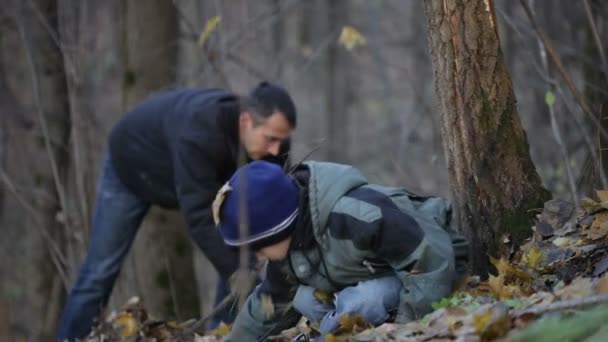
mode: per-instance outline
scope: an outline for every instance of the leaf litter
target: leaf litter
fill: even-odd
[[[386,323],[374,329],[360,317],[342,317],[340,329],[333,334],[323,336],[326,342],[341,341],[365,342],[370,341],[570,341],[604,341],[608,339],[608,328],[603,324],[608,316],[608,191],[596,191],[597,199],[584,198],[578,208],[563,200],[551,200],[546,203],[533,230],[532,236],[524,245],[512,248],[508,256],[489,258],[496,271],[483,281],[477,276],[470,276],[465,284],[450,296],[432,304],[434,311],[419,320],[405,324]],[[133,299],[98,323],[85,342],[115,341],[182,341],[207,342],[218,341],[230,331],[230,326],[225,324],[203,334],[183,334],[194,320],[183,322],[153,320],[138,299]],[[296,326],[268,339],[275,341],[290,341],[303,334],[318,335],[316,327],[304,318]],[[510,239],[506,236],[503,243],[509,243]]]

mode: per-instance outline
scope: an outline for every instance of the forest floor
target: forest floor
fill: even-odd
[[[344,318],[339,332],[325,337],[326,341],[549,341],[608,341],[608,325],[603,324],[608,318],[608,209],[608,191],[598,191],[596,200],[585,198],[578,209],[566,201],[552,200],[546,203],[533,229],[533,235],[524,246],[511,246],[507,236],[504,241],[508,254],[499,259],[490,259],[496,270],[485,282],[476,276],[469,277],[463,286],[450,297],[433,304],[434,311],[418,321],[405,324],[385,324],[373,329],[356,317]],[[132,302],[107,317],[105,321],[98,325],[86,341],[219,341],[229,330],[229,326],[223,325],[202,335],[184,334],[192,323],[152,320],[140,303]],[[315,334],[314,328],[303,320],[297,326],[271,339],[277,341],[288,341],[302,332]]]

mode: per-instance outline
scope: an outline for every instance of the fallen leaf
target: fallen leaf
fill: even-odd
[[[562,299],[570,299],[580,297],[589,296],[594,294],[594,289],[593,283],[590,278],[577,277],[568,285],[555,290],[556,295]]]
[[[231,325],[227,324],[223,322],[219,322],[221,323],[215,328],[209,331],[207,334],[210,335],[223,337],[229,334],[231,330]]]
[[[483,329],[484,329],[492,314],[490,310],[485,311],[487,312],[479,313],[473,313],[473,317],[472,322],[475,328],[475,332],[479,334],[480,334]]]
[[[125,338],[132,336],[137,333],[139,328],[139,324],[135,318],[129,313],[122,311],[124,312],[120,312],[114,320],[114,324],[116,325],[121,336]]]
[[[510,328],[511,322],[511,318],[508,313],[508,308],[503,302],[498,302],[493,305],[489,311],[490,312],[490,316],[485,325],[481,331],[481,341],[492,341],[505,335],[506,335]]]
[[[530,249],[530,250],[525,256],[526,264],[530,267],[535,269],[542,254],[542,253],[538,248],[534,247]]]
[[[608,190],[596,190],[596,194],[600,201],[600,202],[604,202],[608,201]]]
[[[553,244],[561,248],[563,248],[567,247],[570,243],[570,239],[566,237],[558,237],[553,240]]]
[[[313,292],[313,297],[319,301],[326,304],[332,304],[334,299],[334,295],[331,293],[326,292],[315,289]]]
[[[598,294],[608,294],[608,274],[604,274],[600,279],[598,279],[596,284],[595,285],[595,293]]]

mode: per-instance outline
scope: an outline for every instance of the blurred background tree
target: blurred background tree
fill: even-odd
[[[451,196],[444,147],[450,143],[442,140],[442,105],[435,92],[432,60],[428,44],[424,2],[414,1],[236,0],[228,2],[205,0],[107,0],[2,0],[0,8],[0,246],[0,337],[46,340],[52,335],[63,298],[84,253],[95,184],[110,128],[132,104],[160,90],[178,86],[225,87],[241,94],[263,78],[282,83],[294,96],[300,116],[293,151],[295,161],[320,145],[310,158],[351,163],[362,169],[371,181],[404,186],[418,193]],[[528,137],[530,154],[544,186],[556,197],[574,199],[602,186],[601,175],[606,159],[599,123],[607,122],[599,115],[607,95],[602,57],[605,53],[607,7],[600,1],[529,1],[539,28],[543,30],[576,88],[583,94],[595,119],[584,113],[551,60],[545,70],[538,37],[519,1],[495,0],[496,21],[504,59],[512,79],[519,117]],[[185,319],[209,312],[216,275],[199,251],[188,240],[179,214],[158,209],[153,212],[142,227],[110,301],[113,309],[137,294],[155,317]],[[550,83],[554,88],[553,118],[567,155],[560,154],[545,97]],[[569,184],[566,169],[577,182],[576,194]]]

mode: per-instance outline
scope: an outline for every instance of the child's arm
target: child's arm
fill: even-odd
[[[301,315],[294,310],[292,306],[292,301],[297,289],[297,283],[287,279],[287,273],[283,268],[288,266],[288,261],[280,262],[271,262],[267,264],[266,276],[265,280],[257,287],[249,297],[235,320],[231,333],[223,341],[233,341],[235,342],[265,340],[268,336],[276,335],[282,331],[295,325],[299,319]]]

